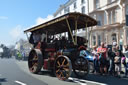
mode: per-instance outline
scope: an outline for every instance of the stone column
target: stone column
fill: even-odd
[[[126,17],[125,13],[126,15],[125,10],[126,9],[124,3],[123,5],[122,14],[123,12],[122,16],[123,14],[122,18],[123,16],[123,22],[125,19],[125,15]]]
[[[108,32],[105,37],[106,37],[106,43],[108,46]]]
[[[117,32],[116,35],[117,41],[117,45],[119,45],[119,32]]]
[[[96,46],[98,46],[98,34],[96,32]]]
[[[105,36],[104,32],[105,34],[105,29],[103,32],[102,30],[101,42],[105,42],[104,36]]]
[[[123,45],[127,45],[127,30],[125,26],[123,27],[124,31],[124,35],[123,40]]]
[[[108,13],[105,9],[106,17],[107,22],[106,20],[107,24],[109,24],[109,20]]]

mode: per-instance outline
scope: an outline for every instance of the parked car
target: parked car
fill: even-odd
[[[94,61],[92,53],[90,51],[86,50],[82,50],[80,53],[80,56],[82,56],[86,58],[89,62],[89,71],[91,74],[94,70],[94,68],[93,59]]]

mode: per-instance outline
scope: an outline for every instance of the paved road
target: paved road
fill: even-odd
[[[117,78],[110,76],[103,76],[91,74],[90,73],[86,79],[81,79],[75,78],[75,76],[70,77],[68,80],[69,81],[63,81],[59,80],[55,77],[50,74],[50,72],[41,70],[40,74],[33,74],[28,71],[27,62],[25,61],[19,61],[12,59],[0,59],[0,85],[127,85],[128,83],[128,78]]]
[[[86,79],[81,79],[75,78],[74,74],[72,77],[70,77],[68,81],[61,81],[56,78],[57,77],[52,77],[49,72],[45,71],[42,70],[39,75],[35,75],[30,73],[28,70],[27,66],[27,62],[25,61],[21,61],[16,63],[20,66],[19,67],[24,67],[24,69],[22,68],[21,69],[25,72],[40,80],[45,81],[45,83],[47,83],[49,85],[127,85],[128,83],[128,78],[118,78],[111,76],[103,76],[91,74],[90,73]]]
[[[33,77],[32,77],[26,73],[21,70],[15,62],[15,60],[13,59],[0,59],[0,85],[48,85],[42,81],[39,80]]]

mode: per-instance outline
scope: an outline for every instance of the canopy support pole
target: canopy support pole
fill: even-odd
[[[76,16],[75,23],[75,43],[77,46],[77,18]]]
[[[85,33],[86,39],[87,41],[87,24],[86,22],[85,29]],[[86,43],[87,45],[87,42]]]
[[[73,43],[75,46],[75,42],[73,36],[70,25],[69,26],[69,22],[67,18],[66,17],[66,21],[68,26],[69,32],[70,32]]]
[[[46,30],[46,41],[46,43],[48,39],[48,35],[47,34],[48,34]]]

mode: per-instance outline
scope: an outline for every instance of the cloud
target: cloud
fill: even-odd
[[[5,16],[0,16],[0,20],[5,20],[9,18]]]
[[[23,33],[23,27],[20,25],[18,25],[9,32],[11,33],[9,33],[14,40],[18,40],[17,39],[22,37]]]
[[[39,17],[35,20],[36,23],[24,29],[24,30],[29,29],[43,23],[48,21],[54,18],[53,15],[49,15],[45,18]]]
[[[30,26],[25,28],[21,25],[17,25],[16,27],[12,28],[10,32],[9,33],[12,39],[13,43],[16,42],[22,38],[23,39],[27,38],[26,37],[24,33],[22,32],[25,30],[30,29],[30,28],[38,25],[50,20],[54,18],[53,17],[52,15],[48,15],[46,18],[38,17],[35,21],[36,23]]]
[[[53,15],[49,15],[45,18],[38,17],[36,20],[36,25],[38,25],[50,20],[53,19]]]

